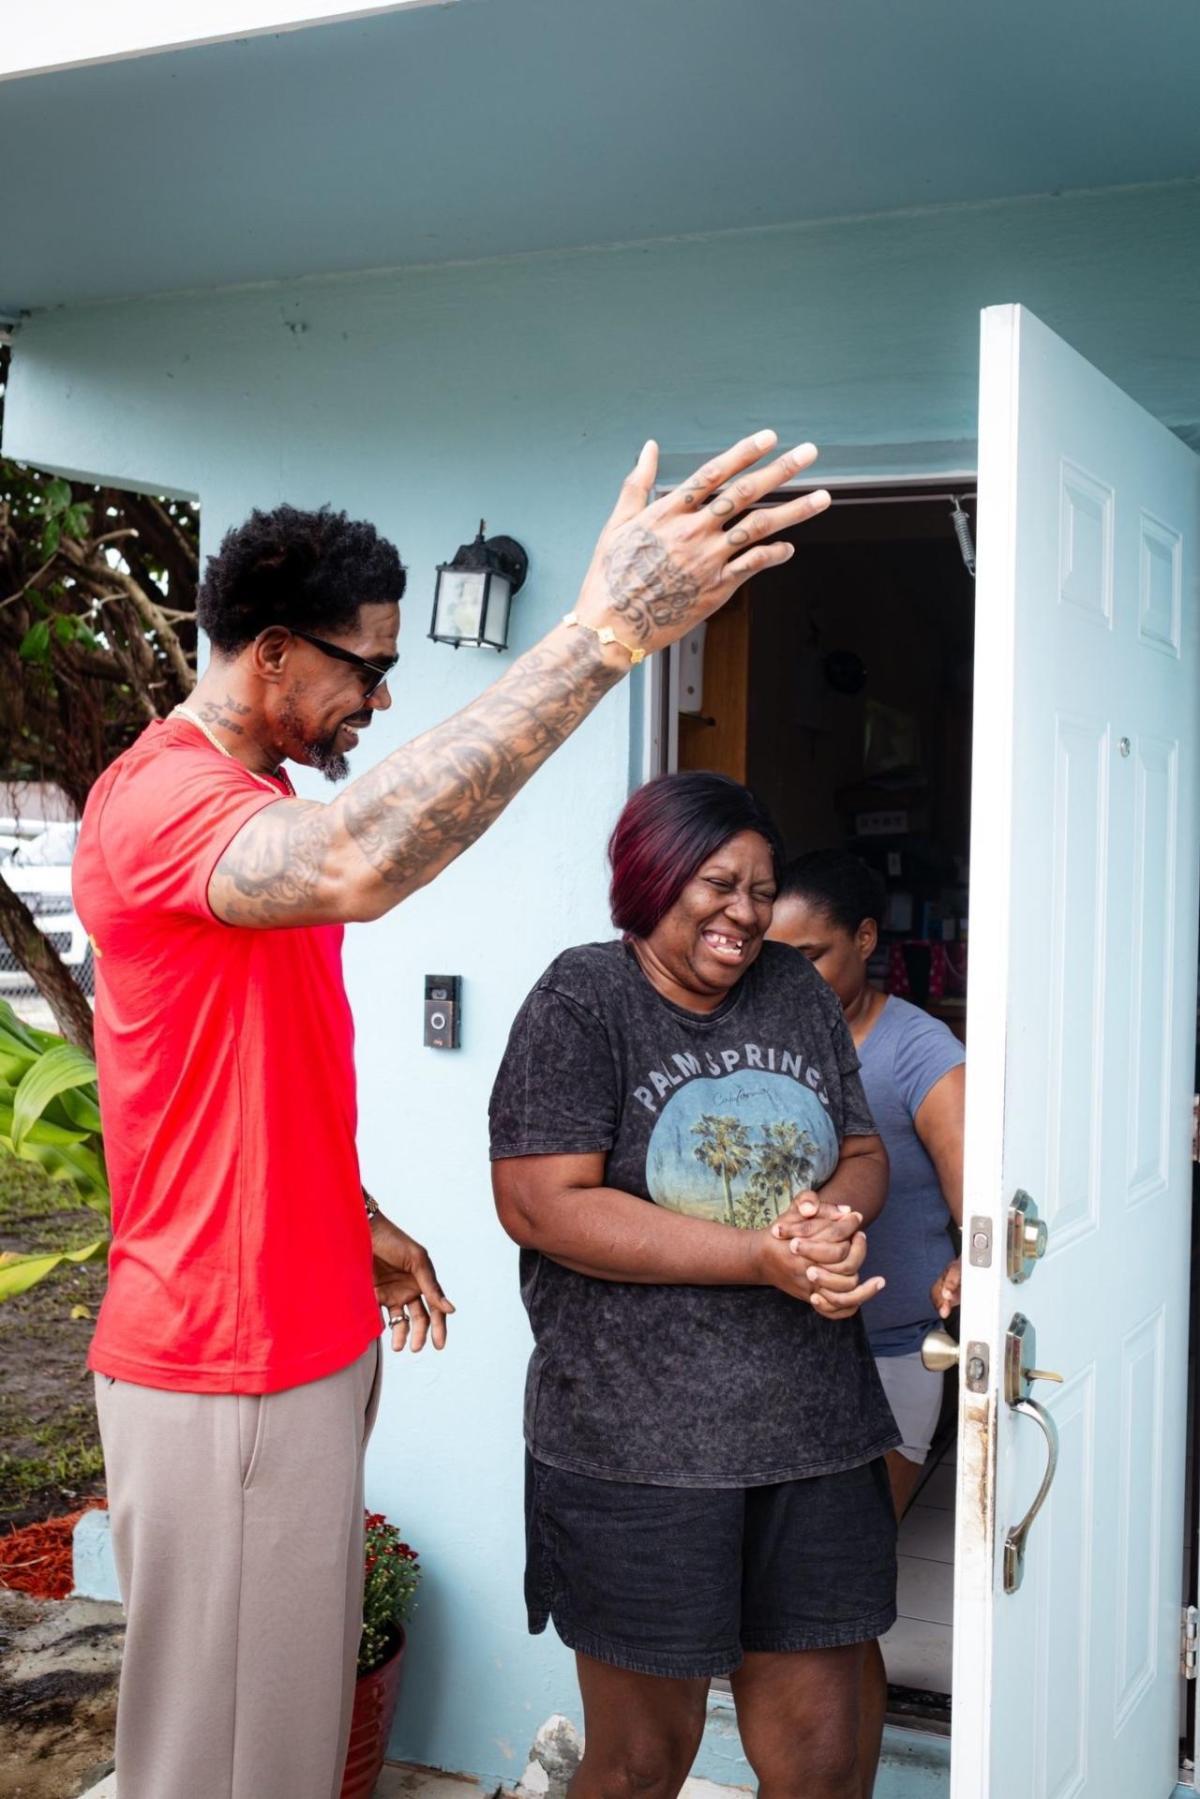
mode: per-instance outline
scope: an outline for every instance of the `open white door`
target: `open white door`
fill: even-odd
[[[1190,1217],[1190,1105],[1195,1029],[1197,885],[1198,544],[1200,540],[1200,463],[1182,444],[1020,306],[988,309],[982,323],[966,1181],[963,1291],[952,1799],[1168,1799],[1177,1777]],[[1023,1190],[1047,1228],[1045,1255],[1009,1263],[1009,1207]],[[1013,1539],[1042,1485],[1057,1434],[1057,1471],[1019,1559]],[[1061,1385],[1024,1380],[1020,1364],[1061,1373]],[[1029,1320],[1023,1343],[1007,1334],[1017,1313]],[[1037,1251],[1033,1224],[1019,1247]]]

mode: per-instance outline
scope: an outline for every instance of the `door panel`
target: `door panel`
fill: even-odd
[[[965,1211],[991,1224],[991,1265],[966,1267],[961,1327],[977,1373],[961,1389],[952,1795],[963,1799],[1168,1799],[1176,1780],[1190,1221],[1190,1136],[1197,910],[1197,538],[1200,533],[1200,467],[1192,453],[1023,309],[1003,306],[983,314]],[[1059,1434],[1056,1481],[1030,1532],[1021,1586],[1004,1591],[1004,1537],[1027,1511],[1046,1469],[1047,1446],[1035,1419],[1011,1410],[1003,1396],[1005,1330],[1018,1309],[1035,1328],[1037,1367],[1063,1374],[1062,1385],[1032,1384]],[[1030,1192],[1049,1228],[1047,1253],[1020,1286],[1008,1279],[1004,1255],[1005,1211],[1018,1188]]]

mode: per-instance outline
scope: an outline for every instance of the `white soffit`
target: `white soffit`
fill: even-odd
[[[12,4],[0,38],[0,80],[128,59],[153,53],[432,6],[455,5],[458,0],[391,0],[390,4],[363,5],[360,0],[207,0],[175,0],[167,7],[159,0],[108,0],[102,7],[93,0],[56,0],[55,5]]]

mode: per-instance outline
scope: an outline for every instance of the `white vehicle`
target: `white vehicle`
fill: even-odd
[[[83,991],[90,996],[94,989],[94,972],[91,946],[71,895],[71,866],[79,829],[78,823],[19,824],[0,819],[0,878],[26,902],[39,929],[47,936]],[[30,992],[33,984],[5,941],[0,936],[0,994]],[[5,849],[15,838],[15,848]]]

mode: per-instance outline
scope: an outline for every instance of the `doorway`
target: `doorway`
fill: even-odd
[[[790,855],[821,848],[849,849],[880,874],[887,896],[878,949],[868,971],[873,984],[934,1014],[965,1042],[969,937],[970,764],[973,684],[975,479],[966,473],[903,485],[835,487],[831,509],[792,535],[797,550],[790,563],[751,582],[708,625],[676,647],[659,674],[656,768],[711,769],[745,782],[768,804]],[[947,1378],[941,1422],[899,1534],[899,1621],[882,1643],[889,1683],[889,1722],[946,1733],[950,1730],[957,1399],[953,1374]]]
[[[639,764],[646,775],[670,768],[710,768],[746,781],[777,816],[789,854],[824,847],[850,848],[880,872],[888,891],[880,950],[870,972],[876,983],[939,1016],[956,1035],[965,1038],[970,940],[971,740],[976,708],[974,653],[977,618],[972,566],[976,515],[974,474],[963,470],[923,481],[827,484],[835,497],[830,510],[795,534],[796,554],[788,565],[752,582],[702,630],[649,664]],[[883,1643],[889,1678],[889,1723],[948,1736],[951,1724],[956,1492],[980,1475],[971,1452],[958,1472],[955,1394],[948,1390],[935,1444],[900,1532],[899,1622]],[[1195,1657],[1186,1646],[1178,1670],[1181,1778],[1192,1783]],[[957,1646],[969,1677],[958,1696],[960,1723],[972,1717],[972,1658],[979,1654],[973,1638]],[[1075,559],[1088,545],[1074,490],[1066,485]],[[974,1620],[980,1571],[967,1561],[956,1574]],[[1194,1547],[1200,1487],[1192,1472],[1183,1545]],[[1171,1556],[1185,1601],[1195,1600],[1195,1557],[1187,1552],[1185,1568]],[[1200,1383],[1198,1314],[1192,1306],[1191,1413]],[[1063,605],[1076,605],[1070,557],[1059,569]],[[1024,1504],[1036,1484],[1027,1468],[1018,1487]],[[1083,1498],[1064,1487],[1062,1502],[1068,1515]],[[971,1754],[962,1759],[960,1782],[973,1780]],[[1161,1669],[1168,1683],[1177,1670],[1173,1654]],[[1013,671],[999,668],[1001,690]],[[1066,1468],[1079,1462],[1072,1444]]]
[[[954,1552],[952,1791],[957,1799],[1085,1791],[1094,1796],[1176,1792],[1185,1682],[1196,1677],[1194,1572],[1184,1573],[1190,1235],[1194,1154],[1187,1145],[1195,1058],[1198,768],[1196,554],[1200,533],[1196,460],[1186,445],[1020,305],[986,307],[981,316],[978,463],[984,530],[974,617],[977,671],[969,708],[974,739],[970,867],[956,896],[943,865],[920,869],[921,851],[952,854],[954,755],[936,761],[914,672],[908,705],[868,693],[871,664],[828,636],[797,583],[807,561],[819,599],[819,552],[850,554],[867,531],[844,530],[837,513],[921,504],[959,484],[956,475],[895,491],[856,492],[839,483],[822,534],[799,543],[787,582],[808,634],[765,678],[784,692],[784,735],[756,753],[773,712],[761,713],[755,591],[650,680],[643,719],[648,767],[711,765],[759,782],[783,779],[782,805],[832,803],[832,840],[887,857],[888,898],[888,971],[944,1007],[952,943],[969,951],[971,1069],[966,1096],[965,1167],[970,1251],[962,1283],[961,1346],[943,1343],[938,1360],[962,1364]],[[872,706],[856,769],[817,779],[831,700],[824,687]],[[851,592],[834,619],[848,627],[858,599]],[[888,806],[861,790],[885,782]],[[954,899],[969,923],[955,938]]]

